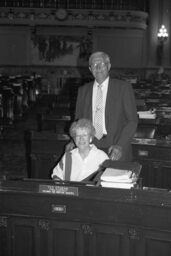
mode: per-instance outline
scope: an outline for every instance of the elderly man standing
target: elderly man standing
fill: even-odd
[[[135,133],[138,121],[135,99],[132,87],[128,82],[110,78],[109,73],[111,67],[110,58],[105,52],[94,52],[89,59],[89,68],[94,78],[94,81],[84,85],[79,88],[77,97],[75,119],[86,118],[92,121],[95,128],[96,132],[93,142],[97,147],[107,152],[112,160],[128,161],[132,161],[132,154],[131,141]]]

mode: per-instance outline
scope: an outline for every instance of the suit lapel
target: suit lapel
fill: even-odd
[[[110,78],[109,77],[109,81],[107,95],[106,100],[105,115],[105,120],[106,128],[108,131],[109,124],[108,119],[109,121],[108,116],[111,115],[111,108],[113,100],[113,94],[114,96],[113,91],[113,89],[114,85]]]
[[[89,87],[87,101],[88,116],[87,118],[91,120],[92,120],[92,102],[93,88],[93,82]]]

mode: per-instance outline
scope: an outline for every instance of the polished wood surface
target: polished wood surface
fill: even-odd
[[[142,164],[141,179],[142,177],[142,185],[148,187],[156,187],[160,188],[171,189],[171,140],[163,139],[147,139],[134,138],[132,143],[133,147],[133,152],[134,160],[135,160]]]
[[[32,256],[43,255],[69,255],[101,255],[123,255],[128,256],[161,255],[170,256],[171,252],[171,193],[164,190],[144,190],[130,189],[132,190],[103,188],[77,183],[55,183],[51,181],[29,180],[23,181],[1,181],[0,186],[0,237],[4,239],[0,244],[0,250],[4,256],[21,255]]]

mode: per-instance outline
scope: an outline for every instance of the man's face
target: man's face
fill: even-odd
[[[94,58],[92,60],[89,68],[94,77],[99,84],[103,82],[108,76],[111,65],[110,62],[106,62],[106,60],[102,57],[98,56],[94,56]]]

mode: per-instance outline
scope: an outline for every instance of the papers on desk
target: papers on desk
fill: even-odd
[[[150,110],[148,111],[138,111],[139,118],[142,119],[156,119],[156,113]]]
[[[127,189],[129,189],[135,186],[133,185],[136,183],[123,183],[109,182],[105,182],[101,181],[101,183],[100,183],[102,187],[118,188]]]
[[[106,169],[102,175],[101,177],[101,181],[100,183],[102,187],[106,187],[121,188],[129,189],[135,185],[136,181],[135,177],[133,177],[133,175],[132,171],[128,170],[117,169],[111,168],[106,168]]]
[[[108,182],[128,182],[128,183],[132,181],[131,177],[132,175],[132,171],[120,169],[108,168],[106,168],[106,169],[102,175],[101,178],[101,180]]]

